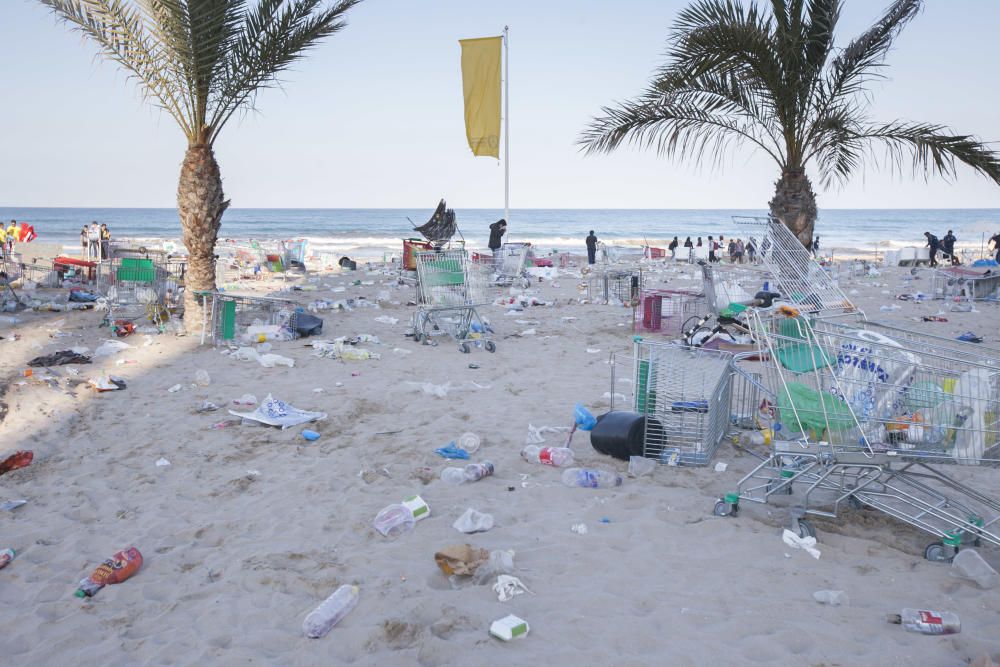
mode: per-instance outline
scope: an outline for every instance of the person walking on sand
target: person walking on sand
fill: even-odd
[[[492,251],[494,258],[494,263],[499,266],[500,258],[500,250],[502,246],[502,238],[506,231],[507,224],[505,219],[501,219],[489,225],[490,233],[488,248]]]
[[[6,230],[1,223],[0,226],[0,256],[5,257],[7,256],[7,235]]]
[[[755,263],[755,256],[756,250],[755,239],[752,237],[750,237],[747,242],[745,248],[747,256],[748,261],[751,265]]]
[[[955,254],[954,247],[957,240],[953,233],[953,230],[948,230],[947,234],[942,238],[941,242],[943,250],[942,256],[949,256],[952,266],[960,264]]]
[[[729,259],[730,263],[735,264],[737,259],[737,248],[735,240],[730,239],[729,243],[727,247],[727,252]]]
[[[593,229],[589,233],[585,240],[588,258],[588,265],[594,265],[596,261],[597,238]]]
[[[742,239],[738,239],[736,243],[736,256],[738,263],[742,264],[744,261],[745,245]]]
[[[811,249],[813,257],[818,257],[819,251],[820,237],[816,236],[813,241]]]
[[[708,236],[709,260],[710,263],[714,263],[718,261],[716,254],[718,248],[718,244],[713,240],[713,236]]]
[[[87,236],[88,242],[88,254],[91,259],[99,259],[100,241],[100,230],[96,221],[92,221],[91,225],[88,228],[88,232]]]
[[[668,246],[671,253],[671,261],[676,260],[676,250],[679,245],[679,241],[677,236],[675,236]]]
[[[929,256],[930,262],[930,266],[935,267],[939,265],[936,259],[936,255],[940,248],[940,243],[939,238],[927,231],[923,232],[927,240],[926,247],[930,248]]]
[[[102,223],[100,227],[100,239],[101,259],[103,260],[110,259],[110,245],[111,235],[106,223]]]

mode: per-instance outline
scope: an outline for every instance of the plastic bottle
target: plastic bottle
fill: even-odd
[[[76,597],[93,597],[104,585],[121,583],[129,578],[141,568],[143,561],[141,553],[134,547],[129,548],[118,552],[98,566],[90,576],[80,581],[78,589],[75,593]]]
[[[351,585],[342,585],[334,593],[307,615],[303,622],[303,630],[307,637],[314,638],[320,638],[324,636],[357,605],[359,598],[359,587]]]
[[[199,369],[195,375],[195,380],[198,385],[202,387],[209,386],[211,382],[210,377],[207,371],[203,369]]]
[[[957,634],[961,631],[961,625],[959,617],[951,612],[942,612],[904,608],[900,614],[893,614],[888,616],[887,621],[894,624],[901,624],[906,630],[917,633],[934,635]]]
[[[414,527],[416,520],[411,510],[402,504],[393,504],[382,509],[376,516],[373,523],[376,530],[385,537],[395,537],[404,533],[410,530]]]
[[[569,468],[562,473],[562,483],[571,487],[596,488],[602,488],[622,486],[623,480],[621,476],[611,472],[603,470],[588,469],[580,468]]]
[[[551,466],[562,467],[573,464],[574,458],[573,449],[558,447],[540,447],[536,445],[528,445],[521,450],[521,458],[530,463],[540,463]]]
[[[813,599],[822,604],[827,604],[831,606],[849,606],[850,602],[849,597],[846,592],[838,590],[821,590],[813,593]]]
[[[462,468],[452,467],[446,468],[442,471],[441,478],[442,480],[452,484],[459,484],[477,481],[494,473],[494,465],[489,461],[485,461],[481,463],[471,463]]]

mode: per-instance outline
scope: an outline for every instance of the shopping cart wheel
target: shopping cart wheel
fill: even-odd
[[[415,331],[413,335],[413,338],[415,342],[419,343],[423,340],[423,336],[420,331]]]
[[[493,353],[496,351],[496,346],[494,342],[492,341],[486,341],[485,344],[485,348],[488,352]]]
[[[955,551],[954,547],[949,547],[940,542],[935,542],[928,545],[925,549],[924,556],[926,560],[937,562],[951,562],[955,555]]]
[[[739,511],[738,498],[740,497],[736,494],[727,494],[725,498],[718,500],[714,507],[713,514],[716,516],[737,516]]]
[[[855,496],[851,495],[852,496],[848,496],[848,504],[851,509],[858,511],[865,509],[865,505],[859,500]]]
[[[464,342],[460,344],[459,349],[462,353],[467,354],[471,353],[471,349],[468,344]]]
[[[799,519],[797,522],[798,531],[797,531],[800,538],[812,537],[816,538],[816,532],[815,528],[809,520]]]

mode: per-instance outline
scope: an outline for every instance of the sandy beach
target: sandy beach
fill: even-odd
[[[482,309],[496,331],[497,353],[461,354],[450,340],[426,347],[406,337],[415,291],[375,264],[368,271],[315,273],[294,283],[316,291],[284,291],[281,296],[300,300],[390,297],[378,307],[324,312],[323,338],[371,334],[381,341],[360,346],[381,354],[380,360],[342,361],[314,356],[308,339],[274,343],[271,352],[294,359],[294,367],[264,368],[190,336],[134,334],[121,340],[131,348],[81,365],[22,372],[31,358],[79,345],[94,351],[108,336],[99,312],[21,312],[17,324],[1,323],[0,454],[31,448],[35,463],[0,477],[0,499],[27,499],[27,505],[0,515],[0,548],[15,548],[18,557],[0,573],[3,664],[213,665],[480,665],[546,663],[552,665],[964,665],[985,654],[1000,659],[997,594],[951,576],[949,566],[922,558],[929,537],[877,513],[857,509],[835,520],[817,519],[819,560],[782,543],[788,509],[779,503],[747,506],[738,517],[713,517],[712,507],[757,461],[724,440],[715,459],[728,469],[658,467],[651,477],[629,478],[616,489],[571,489],[560,484],[560,470],[520,460],[529,426],[570,426],[575,402],[603,414],[610,391],[631,395],[631,361],[619,362],[613,388],[610,358],[631,355],[631,309],[581,302],[579,258],[557,276],[534,283],[526,293],[549,303],[515,312],[494,305]],[[907,269],[889,269],[877,276],[842,280],[841,285],[869,316],[952,338],[971,329],[996,346],[1000,320],[996,303],[976,303],[976,313],[946,312],[947,323],[914,321],[941,312],[944,301],[902,302],[893,296],[912,287]],[[435,551],[459,543],[515,551],[515,574],[531,592],[501,603],[490,585],[453,585],[434,563]],[[326,412],[328,417],[309,426],[321,434],[315,443],[302,439],[302,429],[241,425],[213,428],[245,393],[280,398],[300,409]],[[471,460],[494,462],[494,476],[453,487],[435,477],[448,463],[432,451],[471,430],[483,443]],[[133,578],[83,601],[72,596],[77,582],[108,556],[128,546],[140,548],[146,563]],[[304,616],[343,583],[360,586],[360,604],[325,637],[308,640],[301,631]],[[962,619],[962,634],[944,637],[917,636],[883,620],[904,607],[951,610]],[[432,515],[395,540],[376,534],[371,521],[381,508],[417,493],[425,499]],[[647,273],[647,287],[700,288],[697,267],[662,265]],[[625,473],[627,464],[594,452],[584,431],[573,440],[577,464]],[[529,636],[506,644],[488,635],[489,623],[510,613],[529,621]],[[495,528],[463,536],[451,525],[468,507],[494,515]],[[1000,494],[1000,481],[990,467],[959,471],[993,495]],[[105,371],[126,380],[126,390],[97,393],[85,382]],[[845,590],[851,605],[832,608],[813,601],[814,590]],[[290,286],[280,282],[247,284],[259,296]],[[450,384],[446,397],[428,394],[417,383]],[[217,412],[197,412],[205,400],[222,406]],[[982,549],[985,559],[1000,567],[996,550]],[[431,467],[435,480],[420,481],[420,467]],[[210,385],[195,384],[198,370],[208,371]],[[549,433],[547,445],[561,444],[564,434]],[[878,312],[888,302],[901,309]]]

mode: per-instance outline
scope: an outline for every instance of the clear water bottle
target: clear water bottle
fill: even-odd
[[[311,638],[319,638],[324,636],[357,605],[359,598],[359,587],[350,585],[342,585],[337,590],[306,617],[303,623],[303,629],[306,635]]]
[[[521,457],[526,461],[532,463],[540,463],[551,466],[562,467],[573,464],[574,458],[573,449],[561,447],[540,447],[536,445],[527,445],[521,452]]]
[[[894,624],[901,624],[906,630],[917,633],[935,635],[959,634],[961,630],[960,618],[954,613],[946,611],[942,612],[904,608],[900,614],[893,614],[888,616],[887,621]]]
[[[452,484],[460,484],[477,481],[494,473],[494,465],[489,461],[485,461],[481,463],[470,463],[462,468],[452,467],[445,468],[442,472],[441,477],[442,480]]]
[[[562,483],[571,487],[596,488],[603,488],[621,486],[623,482],[623,478],[619,475],[608,471],[591,469],[577,468],[569,468],[562,473]]]
[[[373,523],[376,530],[385,537],[395,537],[409,531],[414,527],[416,520],[411,510],[403,504],[392,504],[382,509],[376,516]]]

